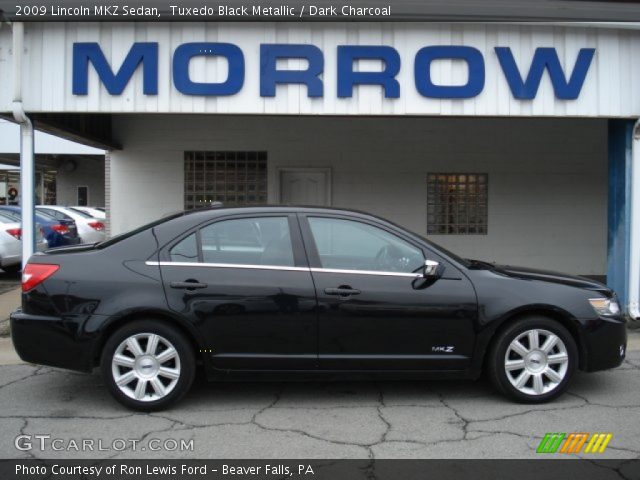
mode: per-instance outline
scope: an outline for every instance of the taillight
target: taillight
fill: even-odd
[[[51,228],[58,233],[63,234],[69,233],[69,228],[65,225],[59,224],[55,224],[57,225],[52,225],[52,227]]]
[[[11,229],[7,229],[6,232],[11,235],[18,240],[21,240],[22,232],[21,233],[21,228],[9,228]]]
[[[23,270],[22,277],[22,291],[26,292],[34,288],[55,273],[60,267],[59,265],[51,264],[32,264],[28,263]]]
[[[92,228],[98,231],[103,231],[104,229],[104,225],[103,223],[98,221],[93,221],[95,222],[89,222],[88,225]]]

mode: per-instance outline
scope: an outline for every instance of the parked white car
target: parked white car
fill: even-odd
[[[106,213],[98,208],[85,206],[71,206],[66,208],[68,208],[75,211],[79,211],[87,214],[94,218],[102,220],[106,219]]]
[[[105,231],[104,224],[101,219],[95,218],[86,213],[78,211],[65,207],[50,205],[40,205],[36,207],[37,211],[42,212],[60,220],[71,219],[75,221],[78,230],[78,234],[81,238],[81,243],[90,244],[100,242],[105,240]]]
[[[21,252],[22,236],[21,223],[17,222],[15,218],[0,212],[0,268],[7,272],[16,272],[20,270],[22,257]],[[43,235],[42,230],[39,225],[36,225],[36,250],[41,251],[47,249],[47,243]]]

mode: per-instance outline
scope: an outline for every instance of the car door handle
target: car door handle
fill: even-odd
[[[350,287],[340,287],[336,288],[327,288],[324,290],[325,294],[330,295],[344,296],[357,295],[361,293],[361,291]]]
[[[205,283],[200,283],[196,281],[185,281],[183,282],[170,282],[170,287],[177,289],[186,289],[190,290],[207,288],[209,286]]]

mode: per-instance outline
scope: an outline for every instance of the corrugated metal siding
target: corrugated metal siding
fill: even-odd
[[[27,24],[24,70],[24,98],[26,111],[35,112],[139,112],[378,115],[529,116],[579,116],[632,117],[640,114],[640,32],[629,30],[543,26],[535,25],[379,23],[260,23],[250,24],[228,23],[78,23]],[[173,87],[171,75],[172,53],[179,44],[196,41],[227,42],[236,44],[245,52],[245,84],[238,94],[228,97],[196,97],[183,95]],[[71,56],[73,42],[99,42],[109,62],[119,67],[134,41],[151,41],[160,43],[159,76],[159,94],[146,97],[141,91],[142,71],[138,70],[121,96],[110,96],[99,82],[94,70],[90,69],[89,96],[74,96],[71,91]],[[486,80],[483,92],[475,98],[462,100],[423,98],[416,90],[413,77],[413,61],[416,53],[423,45],[471,45],[483,52],[486,68]],[[549,78],[545,74],[536,98],[530,102],[513,98],[493,50],[495,46],[510,46],[521,72],[527,73],[536,47],[556,47],[566,72],[571,71],[580,48],[593,47],[596,53],[579,98],[572,101],[556,100]],[[321,48],[325,55],[324,98],[314,99],[307,98],[306,87],[296,85],[278,86],[276,98],[260,98],[259,93],[259,44],[274,43],[311,43]],[[375,86],[357,87],[351,99],[339,99],[336,92],[336,49],[341,44],[368,45],[392,45],[401,53],[402,67],[398,77],[401,87],[401,98],[385,100],[381,88]],[[219,81],[226,77],[226,61],[197,58],[190,63],[191,78],[196,81]],[[432,64],[432,77],[437,84],[454,85],[466,82],[466,65],[442,61]],[[7,28],[0,31],[0,69],[6,73],[10,68],[11,38]],[[0,110],[10,110],[11,76],[4,73],[0,76]],[[375,62],[362,63],[361,69],[380,68]],[[301,60],[288,60],[290,67],[295,68]]]

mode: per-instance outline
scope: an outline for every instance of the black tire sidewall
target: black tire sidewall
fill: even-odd
[[[109,337],[104,346],[101,357],[100,367],[103,378],[110,392],[117,401],[129,408],[144,411],[155,411],[164,409],[181,399],[189,390],[194,380],[196,367],[193,347],[184,335],[177,329],[166,322],[155,320],[136,320],[118,329]],[[114,352],[120,343],[127,338],[138,333],[155,333],[165,338],[172,343],[178,353],[181,370],[180,377],[174,389],[166,396],[156,401],[142,402],[131,398],[122,393],[113,378],[111,364]]]
[[[577,368],[579,355],[575,340],[568,330],[556,320],[541,316],[528,316],[517,321],[499,332],[490,352],[489,365],[490,381],[504,394],[521,403],[544,403],[560,396],[567,388]],[[508,379],[504,366],[504,360],[507,349],[512,340],[525,331],[534,329],[542,329],[550,331],[559,337],[565,345],[568,355],[568,365],[566,375],[555,389],[545,394],[539,395],[528,395],[516,389]]]

